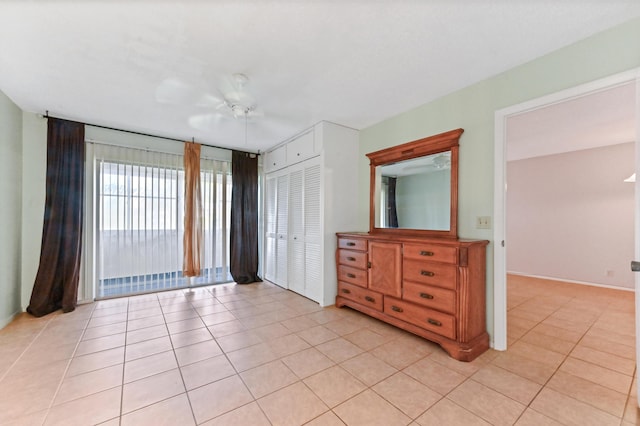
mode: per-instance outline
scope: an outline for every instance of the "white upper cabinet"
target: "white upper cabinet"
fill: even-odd
[[[287,155],[286,150],[286,144],[266,153],[265,152],[264,169],[266,173],[278,170],[286,166]]]
[[[314,144],[314,133],[312,129],[290,141],[286,146],[286,153],[287,165],[292,165],[298,163],[314,156],[315,155]]]
[[[282,145],[272,150],[265,153],[264,166],[265,173],[269,173],[301,162],[319,155],[322,149],[322,140],[316,136],[317,130],[312,128],[299,135],[298,135]]]

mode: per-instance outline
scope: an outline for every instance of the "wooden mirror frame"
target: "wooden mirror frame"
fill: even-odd
[[[410,235],[426,237],[457,238],[458,188],[458,163],[459,139],[464,130],[457,129],[367,154],[370,161],[370,225],[369,230],[370,234],[405,235]],[[438,230],[398,228],[375,228],[375,187],[376,167],[401,161],[438,153],[451,151],[450,227],[448,231]]]

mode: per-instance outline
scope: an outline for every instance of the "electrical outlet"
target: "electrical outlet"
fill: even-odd
[[[489,216],[478,216],[476,219],[476,228],[479,229],[491,229],[491,217]]]

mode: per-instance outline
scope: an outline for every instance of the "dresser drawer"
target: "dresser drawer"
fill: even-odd
[[[452,314],[455,314],[456,302],[456,292],[454,291],[437,287],[414,283],[409,281],[403,281],[403,299],[409,301],[434,309]]]
[[[383,295],[354,285],[338,281],[338,295],[354,301],[363,305],[371,307],[380,311],[383,311]]]
[[[403,254],[405,259],[414,259],[424,261],[432,261],[453,264],[457,264],[457,255],[458,251],[456,247],[441,246],[435,245],[406,243],[403,246]]]
[[[338,239],[338,248],[345,249],[363,251],[367,251],[367,240],[363,239],[351,238],[346,238],[342,237]]]
[[[455,290],[457,286],[457,266],[438,263],[421,261],[405,258],[403,262],[403,275],[405,280],[447,288]]]
[[[342,249],[338,249],[338,260],[339,264],[350,266],[361,269],[367,269],[367,253],[365,252],[355,251]]]
[[[367,270],[364,270],[344,265],[338,265],[338,280],[357,285],[366,288],[367,286]]]
[[[387,296],[384,299],[384,312],[388,315],[420,327],[451,339],[456,339],[455,320],[454,316],[433,310]]]

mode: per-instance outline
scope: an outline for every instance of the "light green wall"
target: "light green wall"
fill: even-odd
[[[493,231],[475,229],[475,217],[480,216],[493,216],[494,164],[494,115],[497,110],[621,72],[640,67],[640,19],[636,19],[525,64],[362,130],[360,134],[359,195],[360,230],[368,229],[369,166],[365,154],[377,150],[457,128],[465,129],[460,141],[459,198],[458,232],[460,237],[492,240]],[[493,337],[493,242],[487,250],[487,315],[488,331]]]
[[[22,214],[23,223],[22,232],[22,279],[21,302],[23,310],[28,306],[39,263],[43,224],[45,199],[46,195],[46,165],[47,135],[47,120],[33,113],[23,112],[22,116],[23,150],[24,165],[22,176],[23,187]]]
[[[21,311],[20,299],[21,279],[21,213],[22,183],[21,179],[22,167],[22,112],[7,96],[0,92],[0,200],[0,222],[2,226],[0,241],[0,328],[4,327],[15,315]]]

